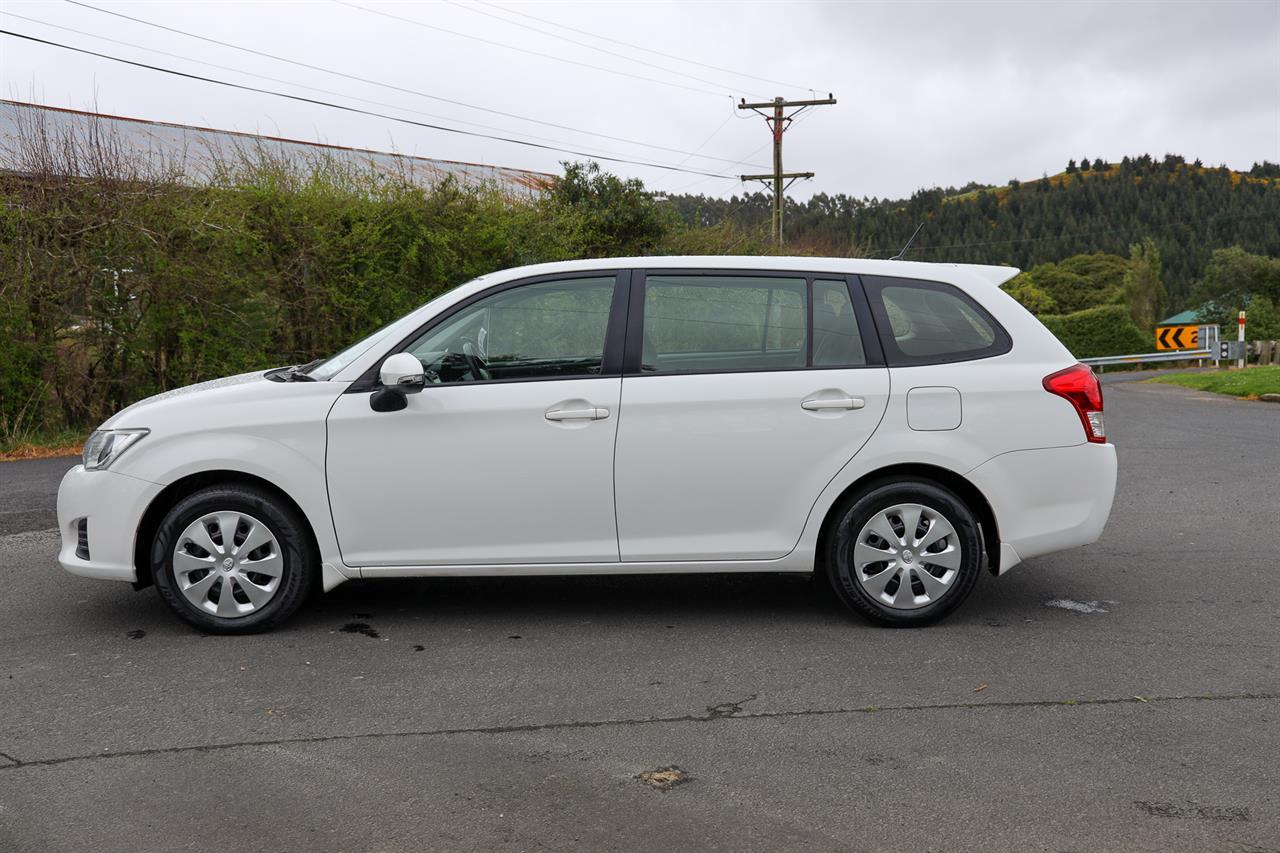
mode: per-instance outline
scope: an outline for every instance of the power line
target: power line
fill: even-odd
[[[472,13],[481,15],[552,38],[609,56],[617,59],[621,59],[714,86],[724,86],[722,82],[693,75],[665,66],[621,54],[614,50],[600,47],[553,32],[510,19],[455,0],[443,0],[443,2]],[[343,0],[332,0],[354,8],[364,8]],[[371,9],[363,10],[378,14],[383,14]]]
[[[369,99],[273,77],[268,75],[246,72],[237,68],[195,59],[134,43],[112,38],[18,14],[0,9],[0,14],[64,31],[217,69],[324,94],[382,107],[389,108],[421,116],[455,122],[474,127],[506,133],[518,134],[523,137],[568,146],[574,143],[499,127],[468,121],[455,117],[425,112],[394,104]],[[624,157],[628,155],[605,149],[594,149],[605,155]],[[690,156],[675,165],[685,166]],[[703,182],[709,178],[700,178]]]
[[[471,131],[404,118],[302,96],[245,85],[189,73],[126,59],[16,32],[0,29],[0,35],[6,35],[132,66],[240,90],[270,95],[296,101],[407,124],[418,127],[564,153],[595,159],[710,177],[736,179],[736,176],[712,173],[664,164],[606,156],[597,156],[583,151]]]
[[[704,183],[709,179],[704,177],[671,191],[669,194],[683,194],[693,187]],[[737,161],[736,165],[741,165],[745,163],[750,159],[771,146],[771,141],[761,146],[745,156],[742,160]]]
[[[697,156],[697,153],[715,137],[729,122],[733,117],[732,112],[706,139],[696,147],[692,153],[685,158],[679,165],[684,165],[691,158]]]
[[[813,88],[771,79],[701,62],[677,55],[638,45],[528,14],[504,7],[486,0],[475,0],[479,4],[508,13],[590,37],[697,66],[763,82],[804,91],[814,92]]]
[[[722,91],[716,91],[618,70],[557,56],[453,30],[383,11],[364,7],[340,0],[333,0],[335,3],[369,13],[397,20],[427,29],[521,53],[606,73],[618,75],[651,83],[683,89],[688,91],[722,97],[730,93]]]
[[[718,135],[734,116],[733,110],[724,120],[724,121],[715,128],[709,136],[708,136],[695,148],[693,153],[687,156],[675,165],[683,166],[714,138]],[[658,190],[661,186],[655,185],[653,189]],[[704,177],[698,180],[706,180]],[[664,179],[671,176],[664,176]]]
[[[67,3],[158,29],[303,68],[436,101],[544,126],[637,146],[684,155],[688,151],[587,130],[473,104],[346,73],[189,32],[96,6],[77,0],[65,0]],[[735,162],[727,158],[700,154],[698,158],[730,163]]]

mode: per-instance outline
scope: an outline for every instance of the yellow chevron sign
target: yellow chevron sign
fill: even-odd
[[[1156,344],[1157,350],[1169,350],[1192,349],[1198,348],[1199,327],[1194,325],[1160,327],[1156,331]]]

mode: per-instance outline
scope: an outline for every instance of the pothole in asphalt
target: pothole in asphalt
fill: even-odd
[[[665,791],[689,781],[691,777],[675,765],[644,772],[635,777],[656,790]]]

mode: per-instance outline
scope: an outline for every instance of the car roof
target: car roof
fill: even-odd
[[[661,256],[606,258],[545,263],[505,269],[482,277],[482,281],[487,285],[530,276],[627,268],[704,269],[783,271],[877,275],[938,280],[962,285],[973,281],[973,276],[996,287],[1018,274],[1019,268],[1004,266],[872,259],[801,256]]]

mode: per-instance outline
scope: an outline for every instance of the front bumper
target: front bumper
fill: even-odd
[[[1110,444],[1085,443],[1076,446],[1008,452],[994,458],[968,473],[968,478],[987,498],[995,515],[1001,542],[998,572],[1003,573],[1022,560],[1095,542],[1101,534],[1111,511],[1117,480],[1117,461],[1115,447]]]
[[[134,546],[139,524],[146,509],[163,486],[109,470],[87,471],[80,464],[67,472],[60,484],[57,501],[58,524],[61,540],[58,562],[68,572],[85,577],[133,582],[137,579],[134,563]],[[86,529],[88,558],[84,558],[80,534],[82,520]]]

